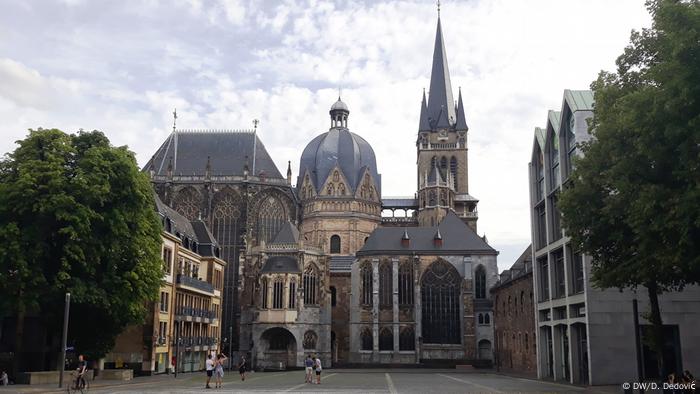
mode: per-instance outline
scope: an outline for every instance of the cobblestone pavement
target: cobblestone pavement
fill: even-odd
[[[535,392],[558,393],[621,393],[620,387],[590,387],[586,388],[556,383],[514,377],[485,372],[458,372],[454,370],[434,370],[403,369],[399,370],[327,370],[323,372],[321,385],[304,384],[304,371],[250,373],[243,383],[236,373],[227,373],[223,389],[204,390],[204,374],[180,374],[177,379],[171,376],[164,376],[137,378],[128,383],[108,382],[95,381],[89,392],[98,394],[144,393],[196,393],[209,392],[236,393],[259,392],[307,392],[356,393],[519,393]],[[55,385],[47,387],[13,386],[6,388],[0,388],[0,393],[43,393],[60,392]]]

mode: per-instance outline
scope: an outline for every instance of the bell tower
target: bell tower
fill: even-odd
[[[427,98],[425,90],[422,97],[417,142],[417,184],[419,200],[419,222],[423,225],[429,225],[430,221],[428,217],[441,210],[429,207],[430,200],[427,185],[444,184],[455,197],[446,199],[447,205],[445,209],[451,209],[476,232],[477,212],[477,200],[469,194],[468,181],[468,156],[467,139],[468,129],[461,91],[459,90],[457,102],[454,101],[440,18],[438,15],[437,28],[432,63],[430,86]],[[431,176],[434,169],[439,177]],[[439,219],[434,216],[433,221]]]

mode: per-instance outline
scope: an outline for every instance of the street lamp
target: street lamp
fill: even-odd
[[[64,319],[64,324],[62,338],[62,344],[60,364],[59,377],[59,383],[58,387],[62,389],[63,381],[63,377],[65,369],[65,362],[67,342],[67,336],[69,319],[70,301],[71,294],[66,292],[65,296]]]

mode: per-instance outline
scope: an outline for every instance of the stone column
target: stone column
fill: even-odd
[[[372,293],[373,300],[372,309],[372,318],[373,352],[372,359],[377,362],[378,358],[378,338],[379,326],[378,322],[379,318],[379,278],[378,271],[379,259],[373,257],[372,262],[372,284],[373,282]]]
[[[394,257],[392,260],[392,275],[393,319],[393,323],[392,327],[393,333],[393,348],[394,354],[398,354],[399,348],[399,303],[398,284],[399,280],[398,276],[399,264],[399,259]]]
[[[418,364],[420,361],[422,349],[421,350],[422,341],[420,340],[422,336],[422,315],[421,302],[420,271],[420,259],[416,256],[414,256],[413,266],[414,270],[414,310],[415,328],[414,332],[415,340],[415,349],[416,363]]]

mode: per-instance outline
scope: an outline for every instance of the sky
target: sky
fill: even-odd
[[[350,111],[348,128],[366,139],[375,150],[384,196],[412,196],[415,191],[416,140],[422,89],[428,87],[438,11],[434,1],[194,0],[91,1],[85,0],[39,1],[0,0],[0,129],[0,155],[12,151],[30,128],[58,128],[70,133],[82,129],[103,131],[115,145],[128,145],[142,167],[172,131],[173,111],[177,107],[179,128],[251,129],[253,119],[259,119],[258,134],[283,174],[290,160],[296,180],[301,151],[313,137],[328,130],[330,123],[328,111],[340,92]],[[527,168],[531,154],[535,126],[544,127],[548,109],[560,110],[564,89],[587,89],[601,70],[615,71],[615,60],[627,44],[632,30],[650,26],[651,20],[642,0],[443,0],[441,17],[453,91],[461,87],[469,129],[469,193],[480,200],[478,230],[499,253],[499,269],[508,269],[531,241]]]

